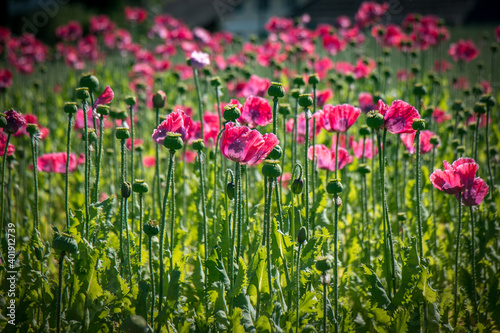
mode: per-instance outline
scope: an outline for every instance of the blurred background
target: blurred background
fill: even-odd
[[[71,20],[79,20],[84,26],[84,30],[88,29],[88,18],[96,14],[106,14],[119,25],[125,26],[123,11],[125,6],[140,6],[146,8],[151,15],[168,13],[191,26],[202,26],[210,31],[225,30],[245,36],[253,34],[265,35],[264,23],[272,16],[297,17],[306,13],[310,15],[311,19],[308,25],[311,29],[320,23],[333,24],[336,17],[343,15],[353,18],[362,0],[145,0],[139,1],[107,0],[2,0],[0,5],[1,25],[10,27],[13,33],[19,35],[25,32],[35,33],[38,37],[48,43],[55,42],[54,29]],[[489,26],[500,22],[500,13],[496,10],[499,0],[389,0],[389,8],[383,23],[400,23],[408,13],[433,14],[444,19],[447,25],[456,26],[475,25],[474,31],[480,31],[480,25]]]

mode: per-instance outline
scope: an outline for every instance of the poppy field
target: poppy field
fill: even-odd
[[[192,28],[168,14],[154,15],[139,7],[125,7],[123,27],[104,15],[92,16],[88,22],[70,21],[54,30],[58,42],[49,46],[30,33],[17,36],[0,26],[0,240],[0,331],[7,332],[500,332],[500,322],[499,113],[498,53],[500,26],[467,40],[437,16],[410,14],[399,24],[384,22],[388,3],[362,2],[354,18],[339,16],[334,23],[309,27],[310,17],[289,18],[273,17],[265,24],[267,37],[246,39],[228,32],[211,32],[199,27]]]

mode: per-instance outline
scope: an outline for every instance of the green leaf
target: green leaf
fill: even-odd
[[[402,308],[398,308],[395,312],[393,317],[392,330],[393,333],[406,333],[408,330],[408,322],[410,318],[410,314],[408,310]]]
[[[269,293],[269,288],[267,275],[266,262],[266,249],[263,245],[254,257],[250,266],[249,274],[248,278],[251,284],[255,286],[258,292],[261,293],[265,291]]]
[[[315,312],[316,310],[315,308],[317,303],[317,299],[315,296],[315,292],[309,291],[302,296],[300,300],[299,312],[299,316],[306,314]]]
[[[268,318],[264,315],[259,317],[255,324],[257,332],[262,333],[271,333],[271,325]]]
[[[228,298],[232,298],[238,295],[243,289],[247,287],[248,283],[247,274],[247,268],[243,260],[240,256],[239,260],[238,271],[234,285],[233,289],[230,290],[228,294]]]
[[[386,292],[380,280],[376,274],[371,268],[364,265],[365,275],[371,286],[370,293],[371,291],[371,301],[373,305],[380,307],[378,308],[386,309],[390,302]]]

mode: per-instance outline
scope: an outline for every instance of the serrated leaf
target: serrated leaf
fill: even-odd
[[[394,313],[393,317],[392,330],[393,333],[406,333],[408,330],[408,322],[410,318],[410,313],[405,309],[400,308]]]
[[[390,301],[386,292],[380,280],[376,274],[371,268],[364,265],[365,275],[371,286],[370,290],[371,294],[371,303],[385,310],[390,303]]]
[[[267,258],[266,251],[266,247],[262,246],[254,257],[250,266],[248,278],[249,282],[254,285],[259,293],[265,292],[269,292],[268,277],[267,278],[266,259]]]
[[[248,283],[247,274],[247,268],[243,260],[240,256],[239,260],[238,271],[235,282],[234,283],[233,289],[230,290],[228,294],[228,298],[232,298],[238,295],[243,289],[247,287]]]
[[[255,324],[255,325],[257,332],[261,333],[271,333],[271,324],[266,316],[263,315],[258,318]]]

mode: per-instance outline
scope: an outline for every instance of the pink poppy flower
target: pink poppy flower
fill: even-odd
[[[355,20],[356,24],[360,27],[366,27],[375,23],[380,19],[381,19],[388,9],[390,4],[386,3],[379,4],[372,1],[366,1],[362,2],[355,16]]]
[[[157,143],[163,145],[163,142],[166,137],[168,132],[173,132],[181,134],[181,137],[184,142],[189,138],[189,131],[192,124],[192,119],[184,113],[184,111],[180,109],[176,109],[176,110],[169,114],[163,122],[153,131],[152,136],[153,140]]]
[[[266,78],[262,78],[256,75],[251,75],[250,79],[246,84],[239,95],[246,98],[246,97],[255,96],[262,97],[266,94],[268,89],[271,84],[270,80]]]
[[[21,129],[26,123],[26,120],[21,114],[14,110],[4,111],[5,118],[7,123],[5,127],[3,129],[4,132],[12,134],[16,134],[20,128]]]
[[[66,173],[67,156],[66,152],[60,152],[56,153],[51,153],[45,154],[37,158],[37,170],[42,172],[55,173]],[[73,172],[77,169],[78,165],[82,164],[83,162],[75,153],[71,153],[69,158],[69,172]]]
[[[450,194],[456,194],[463,191],[464,189],[469,188],[473,185],[475,174],[479,167],[473,159],[469,158],[460,158],[450,165],[447,161],[443,161],[444,166],[444,170],[435,170],[430,176],[430,180],[434,187],[443,192]]]
[[[333,92],[329,89],[324,89],[326,90],[317,91],[316,96],[317,101],[317,105],[319,108],[323,108],[324,105],[332,98],[333,98]]]
[[[476,177],[472,183],[471,187],[465,189],[462,195],[462,200],[461,204],[465,206],[476,206],[480,205],[485,197],[489,191],[489,187],[482,178]],[[455,194],[458,201],[459,196],[458,194]]]
[[[364,112],[367,112],[371,110],[375,109],[375,107],[372,94],[367,92],[361,92],[358,97],[358,101],[360,109]]]
[[[287,188],[290,182],[292,176],[291,173],[287,172],[284,172],[281,176],[277,178],[277,182],[280,183],[281,183],[282,188]]]
[[[451,69],[452,67],[452,65],[448,62],[445,60],[436,59],[434,63],[434,71],[438,73],[444,73]]]
[[[103,92],[95,101],[93,106],[93,110],[94,112],[98,105],[102,105],[109,104],[111,103],[114,97],[114,93],[110,86],[107,86]]]
[[[412,128],[413,121],[416,119],[420,119],[420,115],[416,109],[404,101],[398,100],[393,101],[389,107],[379,99],[379,111],[384,117],[384,126],[391,134],[411,133],[414,131]]]
[[[265,29],[269,32],[274,33],[282,32],[287,30],[291,28],[293,28],[293,20],[288,18],[284,18],[273,16],[268,21],[265,25]]]
[[[89,21],[90,25],[90,32],[94,34],[98,34],[111,31],[114,27],[114,25],[111,21],[107,15],[94,15],[96,16],[91,16]]]
[[[134,141],[134,147],[136,147],[143,144],[144,142],[144,140],[139,138],[135,138]],[[126,146],[129,151],[132,149],[132,139],[130,138],[126,140]]]
[[[434,132],[427,130],[423,130],[420,134],[420,154],[425,154],[432,151],[433,146],[430,142],[431,137],[435,136]],[[400,135],[401,139],[407,150],[411,154],[416,154],[416,142],[414,143],[416,131],[412,133],[404,133]]]
[[[227,123],[219,142],[221,152],[224,157],[234,162],[251,166],[262,162],[272,150],[279,142],[278,138],[273,133],[261,135],[257,130],[252,130],[245,126],[237,126],[233,123]]]
[[[496,27],[495,30],[495,34],[497,42],[500,43],[500,25]]]
[[[7,142],[7,136],[4,132],[0,132],[0,156],[2,156],[4,155],[6,140]],[[13,144],[9,143],[7,150],[7,156],[10,156],[14,154],[15,152],[15,147]]]
[[[479,50],[476,47],[472,40],[467,40],[461,39],[456,43],[452,43],[449,48],[448,53],[456,62],[460,61],[469,62],[476,58],[479,54]]]
[[[145,167],[150,168],[155,166],[156,164],[156,158],[153,156],[144,156],[142,162]]]
[[[190,66],[197,69],[201,69],[205,67],[206,66],[210,65],[210,58],[208,54],[204,52],[198,51],[192,51],[192,52],[189,59],[190,61]]]
[[[194,163],[196,159],[197,155],[197,153],[193,151],[189,150],[185,150],[187,151],[181,153],[180,155],[180,159],[184,161],[188,164]]]
[[[325,146],[321,144],[317,144],[308,148],[308,159],[312,161],[313,155],[313,148],[315,154],[319,169],[328,170],[332,172],[335,171],[335,151],[329,149]],[[347,150],[343,148],[338,148],[338,170],[342,169],[349,163],[353,162],[353,157],[349,154]]]
[[[347,43],[344,39],[340,39],[337,34],[329,34],[324,36],[323,35],[322,41],[324,49],[331,55],[335,55],[340,52],[344,51],[347,45]]]
[[[126,6],[124,10],[125,16],[128,21],[135,24],[144,22],[146,20],[147,16],[147,12],[144,8],[136,7],[132,7]]]
[[[467,78],[468,77],[460,76],[462,77],[455,78],[452,83],[454,89],[463,90],[465,90],[469,88],[469,82]]]
[[[239,123],[249,126],[250,128],[254,128],[258,126],[266,126],[272,122],[272,112],[271,107],[267,99],[260,97],[250,96],[245,101],[241,110],[241,115],[238,119]]]
[[[317,136],[320,132],[322,128],[322,112],[320,111],[314,114],[309,119],[309,139],[312,139],[313,135]],[[303,112],[298,115],[297,120],[297,143],[302,144],[305,142],[305,137],[306,127],[305,115]],[[291,118],[287,121],[286,128],[287,133],[292,133],[294,125],[294,120],[295,119]],[[313,117],[316,118],[316,127],[313,131]]]
[[[371,159],[378,154],[378,148],[377,146],[373,147],[374,144],[372,140],[370,138],[366,138],[365,140],[364,149],[364,157],[368,159]],[[360,141],[355,141],[351,135],[350,140],[350,146],[352,147],[354,154],[356,158],[361,159],[363,156],[363,139],[358,140]],[[373,149],[374,147],[374,154],[376,155],[373,155]]]
[[[8,69],[4,69],[0,68],[0,92],[4,90],[12,85],[12,72]]]
[[[348,104],[339,105],[333,106],[328,104],[324,106],[323,111],[322,123],[324,128],[329,132],[345,132],[352,126],[359,116],[361,111],[360,109]]]
[[[445,122],[451,119],[452,119],[452,117],[451,115],[446,113],[447,112],[436,107],[433,112],[432,116],[438,124]]]

